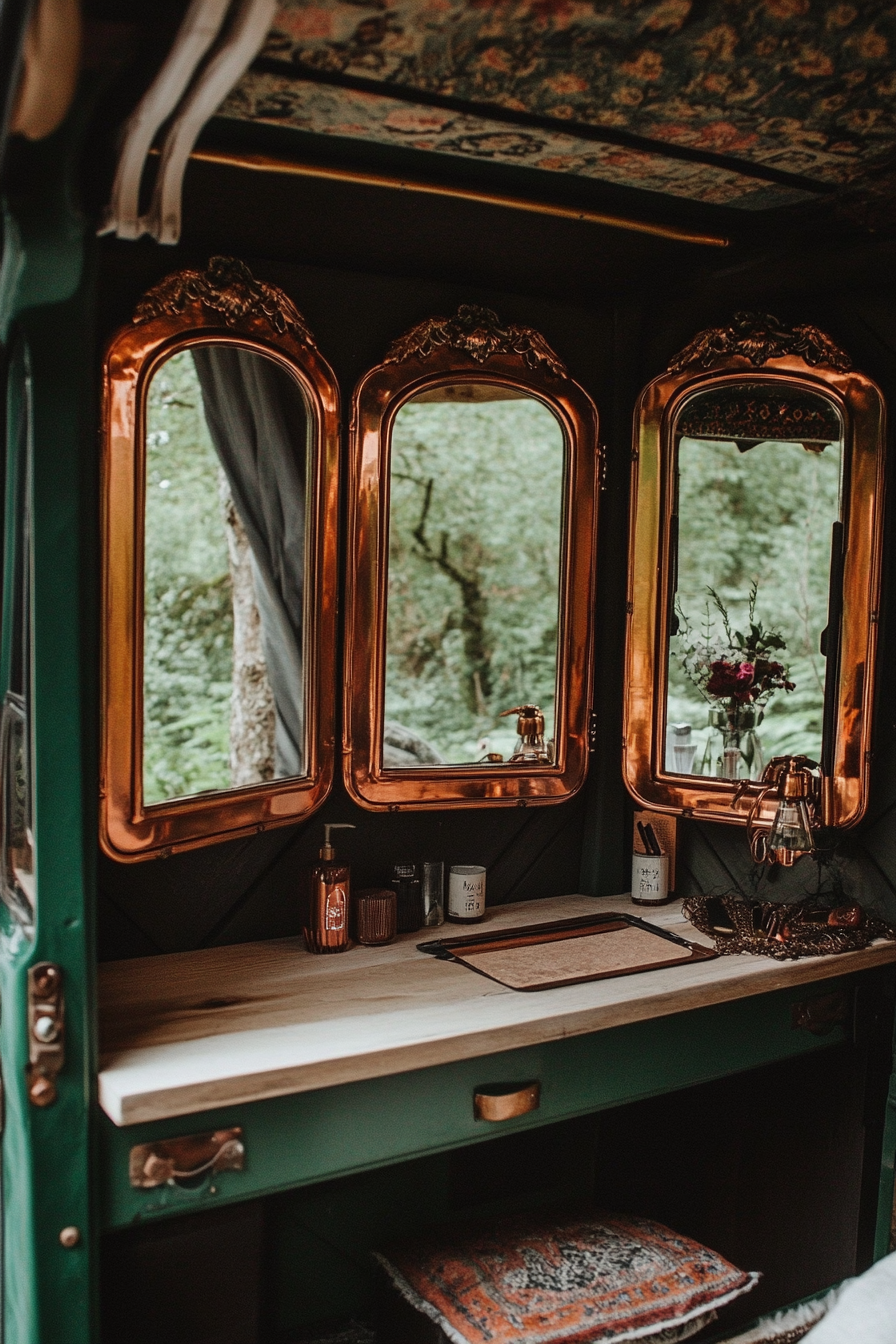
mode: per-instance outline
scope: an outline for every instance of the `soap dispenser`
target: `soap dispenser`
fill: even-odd
[[[320,851],[319,862],[312,867],[310,874],[309,924],[304,930],[305,943],[308,950],[314,953],[332,953],[345,951],[349,946],[350,870],[348,864],[336,860],[336,852],[329,835],[333,829],[356,829],[353,825],[346,823],[331,823],[324,826],[324,844]]]
[[[545,743],[544,734],[545,722],[543,714],[539,706],[532,704],[526,704],[502,711],[499,718],[515,714],[519,715],[517,726],[518,737],[513,753],[509,759],[509,764],[551,764],[553,756],[553,742]]]

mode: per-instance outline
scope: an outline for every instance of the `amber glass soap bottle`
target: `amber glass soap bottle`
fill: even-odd
[[[336,860],[336,851],[330,840],[330,834],[333,829],[355,829],[351,824],[333,823],[324,825],[324,844],[320,851],[320,862],[313,866],[310,873],[309,922],[304,931],[306,947],[312,953],[333,953],[345,951],[349,946],[350,870],[348,864]]]

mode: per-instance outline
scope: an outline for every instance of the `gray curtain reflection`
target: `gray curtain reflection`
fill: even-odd
[[[280,778],[303,774],[304,710],[302,650],[306,507],[307,408],[298,382],[272,360],[245,349],[220,345],[196,347],[192,353],[203,396],[204,411],[210,434],[251,547],[256,600],[261,622],[268,676],[276,708],[275,773]]]

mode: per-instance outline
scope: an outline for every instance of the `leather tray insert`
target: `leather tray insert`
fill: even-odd
[[[456,960],[512,989],[520,990],[549,988],[588,980],[627,974],[696,959],[695,949],[675,943],[638,927],[616,922],[600,930],[571,931],[539,941],[527,939],[515,946],[471,944],[452,950]]]

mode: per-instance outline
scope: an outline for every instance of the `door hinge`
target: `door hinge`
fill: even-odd
[[[56,1080],[64,1065],[64,1016],[63,973],[61,967],[49,962],[40,962],[28,970],[28,1023],[29,1063],[27,1072],[29,1101],[35,1106],[46,1107],[54,1103],[57,1096]]]
[[[237,1126],[190,1136],[160,1140],[131,1147],[129,1159],[129,1179],[132,1187],[146,1189],[192,1181],[207,1174],[214,1175],[223,1171],[242,1171],[245,1165],[245,1153],[242,1128]]]

